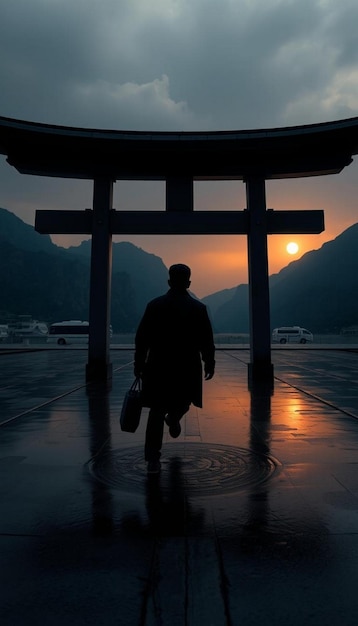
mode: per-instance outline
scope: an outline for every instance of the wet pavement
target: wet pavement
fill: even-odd
[[[119,417],[123,397],[132,382],[132,350],[112,349],[113,377],[111,388],[85,384],[86,350],[63,349],[10,353],[0,350],[1,385],[0,390],[0,622],[2,626],[83,626],[184,626],[319,625],[324,624],[357,625],[358,615],[358,353],[350,350],[274,349],[275,382],[273,392],[261,385],[248,390],[247,377],[248,349],[218,350],[216,377],[204,383],[204,409],[192,408],[182,422],[182,435],[174,441],[165,430],[160,477],[148,477],[142,455],[147,409],[143,411],[140,427],[135,434],[120,432]]]

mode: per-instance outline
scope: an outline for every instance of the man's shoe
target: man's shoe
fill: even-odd
[[[149,461],[147,466],[147,470],[148,474],[159,474],[161,469],[161,465],[160,461],[156,460],[154,461]]]
[[[180,436],[181,430],[181,426],[179,420],[174,419],[172,418],[168,415],[165,419],[166,422],[169,427],[169,432],[172,438],[176,438]]]

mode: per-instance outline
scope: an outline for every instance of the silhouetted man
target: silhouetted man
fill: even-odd
[[[148,463],[148,473],[158,473],[160,469],[160,458],[165,420],[169,428],[170,435],[175,438],[179,436],[181,431],[180,420],[188,410],[191,403],[202,408],[202,361],[204,365],[205,380],[213,378],[215,366],[215,350],[212,328],[205,305],[194,298],[187,291],[190,285],[190,268],[182,263],[170,266],[168,283],[170,288],[167,293],[149,302],[137,331],[135,341],[135,357],[134,374],[142,378],[143,405],[150,408],[146,430],[145,451],[145,459]]]

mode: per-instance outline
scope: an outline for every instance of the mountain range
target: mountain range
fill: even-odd
[[[49,235],[41,235],[8,210],[0,208],[0,261],[2,270],[0,274],[0,322],[9,316],[25,314],[50,323],[64,319],[88,319],[91,241],[86,241],[77,246],[66,249],[53,244]],[[358,224],[354,224],[333,240],[326,243],[318,250],[311,251],[270,277],[271,326],[299,325],[320,333],[338,332],[344,327],[358,324]],[[161,258],[127,242],[113,243],[111,320],[114,332],[134,332],[148,301],[166,291],[168,271]],[[248,304],[248,285],[243,284],[217,292],[201,299],[208,307],[216,333],[247,333],[249,329]]]
[[[326,243],[319,249],[306,253],[298,260],[292,262],[278,273],[269,277],[271,327],[299,325],[317,333],[339,333],[342,328],[358,324],[358,224],[354,224],[333,240]],[[203,299],[211,312],[214,325],[218,332],[245,333],[249,331],[248,303],[248,285],[240,285],[235,288],[213,294]]]
[[[86,240],[79,246],[66,249],[52,243],[50,236],[37,233],[32,227],[7,210],[0,208],[0,263],[2,270],[0,274],[0,313],[1,321],[15,315],[30,314],[34,318],[50,323],[68,319],[89,319],[89,294],[91,242]],[[161,259],[129,243],[113,243],[111,319],[114,332],[133,332],[136,327],[148,301],[167,290],[168,270]]]

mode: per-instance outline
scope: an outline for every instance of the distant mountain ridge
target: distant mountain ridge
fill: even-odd
[[[8,313],[17,315],[29,314],[48,323],[65,319],[88,319],[91,241],[85,241],[80,246],[67,249],[54,245],[48,235],[41,235],[15,215],[5,209],[0,209],[0,261],[2,270],[0,274],[0,310],[2,317]],[[358,325],[358,224],[354,224],[333,240],[326,243],[318,250],[309,252],[270,277],[271,326],[290,325],[304,326],[313,332],[327,333],[338,332],[345,326]],[[168,271],[161,258],[127,242],[113,243],[111,322],[115,332],[134,332],[148,301],[166,291]],[[245,333],[249,331],[248,301],[248,284],[241,285],[214,293],[202,299],[209,309],[215,332],[232,333]]]
[[[0,208],[0,242],[5,242],[19,249],[35,252],[40,252],[57,253],[58,247],[53,244],[49,235],[43,235],[35,231],[33,227],[24,222],[14,214],[4,208]]]
[[[358,324],[358,224],[354,224],[333,240],[326,243],[318,250],[311,251],[291,263],[276,274],[270,276],[270,307],[272,328],[283,325],[298,325],[306,327],[313,332],[328,333],[337,333],[344,327]],[[216,332],[249,332],[248,305],[248,285],[239,285],[232,296],[223,303],[212,310],[212,318]],[[209,307],[221,297],[221,292],[202,299]]]
[[[0,208],[0,261],[2,270],[0,274],[0,310],[3,318],[8,313],[15,315],[27,314],[50,323],[64,319],[89,319],[89,294],[91,241],[86,241],[76,248],[65,249],[53,244],[49,236],[37,233],[32,226],[27,224],[6,209]],[[136,327],[148,301],[167,289],[167,269],[160,258],[146,252],[130,243],[113,243],[111,320],[114,332],[133,332]]]
[[[161,258],[153,254],[145,252],[144,250],[128,242],[122,242],[112,244],[112,270],[113,274],[126,272],[130,278],[132,286],[141,311],[149,300],[165,291],[168,287],[168,272]],[[79,246],[67,248],[69,253],[82,258],[86,263],[90,263],[91,253],[91,241],[87,240],[82,242]]]

